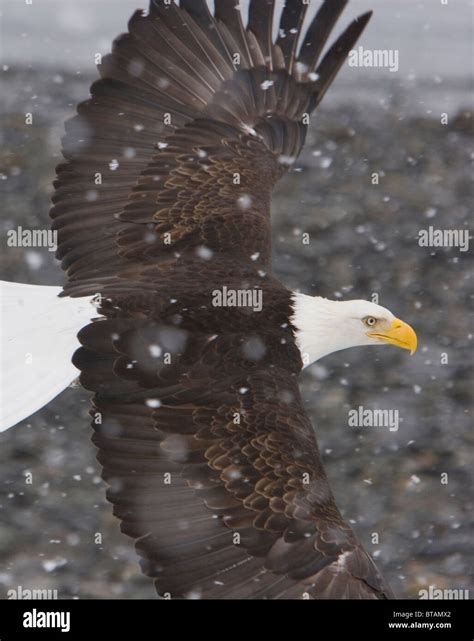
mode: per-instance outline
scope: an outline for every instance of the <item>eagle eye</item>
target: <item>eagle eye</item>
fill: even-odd
[[[369,327],[373,327],[376,325],[377,321],[378,320],[374,317],[369,317],[366,317],[363,322]]]

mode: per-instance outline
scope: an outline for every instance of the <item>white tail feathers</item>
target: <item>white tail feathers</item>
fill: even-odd
[[[31,415],[48,403],[72,383],[80,372],[70,361],[79,344],[77,337],[79,331],[98,315],[91,298],[57,298],[61,291],[61,287],[34,286],[0,281],[1,320],[0,325],[0,431],[4,431]]]

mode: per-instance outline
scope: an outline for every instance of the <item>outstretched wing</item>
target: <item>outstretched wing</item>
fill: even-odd
[[[278,41],[272,42],[274,0],[251,0],[248,26],[244,28],[237,0],[215,0],[215,15],[211,15],[205,0],[181,0],[180,6],[160,0],[151,0],[149,13],[136,12],[129,24],[129,32],[116,40],[111,54],[99,66],[102,78],[92,86],[90,99],[78,107],[78,115],[67,123],[63,151],[66,161],[59,166],[52,211],[53,228],[58,231],[58,255],[68,275],[67,295],[91,295],[109,289],[125,278],[135,280],[138,268],[177,253],[189,255],[202,249],[248,260],[257,254],[259,263],[268,268],[271,252],[270,195],[274,184],[295,160],[304,142],[308,118],[325,93],[369,19],[368,13],[349,26],[320,62],[321,53],[333,27],[347,0],[325,0],[303,40],[301,30],[308,4],[302,0],[288,0],[282,15]]]
[[[116,319],[94,323],[80,333],[81,347],[74,362],[82,370],[81,383],[96,393],[93,414],[94,435],[115,515],[122,520],[122,531],[136,540],[136,549],[143,558],[143,571],[155,579],[158,594],[175,598],[342,598],[365,599],[388,598],[391,594],[374,565],[338,511],[324,473],[313,429],[304,411],[297,384],[299,356],[288,327],[273,331],[259,330],[256,322],[253,332],[208,334],[148,320]]]

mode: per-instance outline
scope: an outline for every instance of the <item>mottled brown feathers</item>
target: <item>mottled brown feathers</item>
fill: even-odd
[[[273,185],[294,162],[304,142],[308,116],[317,105],[367,22],[367,15],[351,25],[325,57],[313,76],[317,55],[311,60],[311,52],[320,52],[344,3],[327,0],[309,28],[301,56],[307,63],[295,64],[299,32],[307,5],[299,0],[286,2],[277,44],[271,43],[271,19],[274,3],[255,0],[250,5],[250,28],[245,30],[234,0],[217,1],[215,17],[211,15],[205,2],[184,2],[182,7],[154,0],[146,17],[138,10],[130,20],[128,32],[115,40],[112,54],[105,56],[99,68],[102,78],[92,86],[90,99],[78,106],[78,115],[67,123],[64,144],[65,162],[59,166],[51,215],[59,242],[58,255],[69,277],[66,292],[70,295],[97,294],[104,278],[132,268],[137,254],[155,255],[176,251],[175,242],[181,243],[185,236],[193,246],[209,242],[207,224],[214,226],[213,251],[225,253],[229,248],[228,234],[223,227],[234,228],[233,249],[249,260],[244,237],[255,236],[258,249],[268,269],[271,252],[270,197]],[[187,184],[186,196],[174,198],[184,180]]]

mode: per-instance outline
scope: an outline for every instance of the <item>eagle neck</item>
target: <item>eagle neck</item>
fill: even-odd
[[[340,328],[341,312],[341,302],[318,297],[309,296],[299,293],[293,293],[293,310],[292,323],[295,328],[295,336],[297,345],[300,351],[304,366],[308,366],[325,356],[350,346],[341,334]]]

